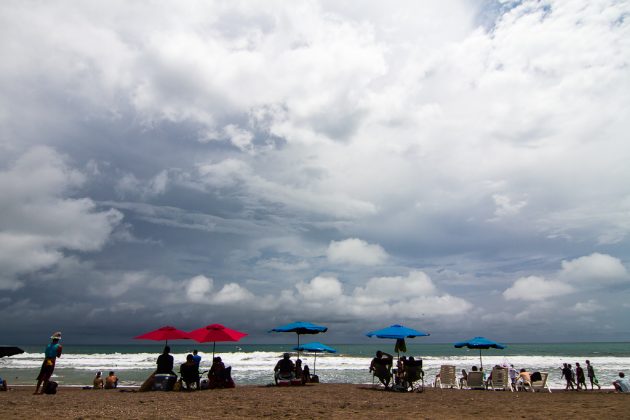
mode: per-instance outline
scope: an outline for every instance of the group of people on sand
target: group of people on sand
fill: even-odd
[[[404,356],[398,360],[396,369],[392,373],[393,359],[393,355],[379,350],[376,353],[369,366],[369,371],[384,385],[385,389],[390,389],[391,383],[391,389],[395,388],[406,389],[412,387],[414,383],[423,378],[422,364],[422,360]]]
[[[596,385],[600,389],[602,389],[595,374],[594,369],[589,360],[586,360],[586,374],[579,362],[575,362],[575,370],[571,364],[563,363],[563,367],[561,369],[561,378],[565,378],[566,383],[565,391],[570,389],[578,391],[582,389],[587,390],[586,377],[588,377],[592,391]]]
[[[110,371],[107,377],[103,378],[101,371],[98,371],[95,376],[93,380],[93,385],[92,389],[96,390],[101,389],[114,389],[118,387],[118,377],[116,376],[114,371]]]
[[[291,381],[295,379],[301,380],[302,385],[313,380],[310,374],[310,369],[308,365],[302,366],[302,360],[298,358],[294,364],[290,357],[290,353],[284,353],[282,358],[277,362],[274,368],[274,380],[276,385],[278,385],[280,381]]]
[[[174,369],[174,358],[170,353],[171,350],[169,346],[165,346],[163,352],[158,358],[156,362],[157,367],[155,372],[144,382],[140,389],[142,391],[152,390],[159,379],[168,384],[160,389],[166,389],[164,390],[177,389],[184,391],[191,391],[204,389],[227,388],[234,388],[235,384],[231,376],[231,367],[226,367],[221,358],[222,357],[214,357],[213,362],[206,378],[201,378],[204,372],[200,372],[200,365],[202,358],[197,349],[194,349],[192,353],[186,356],[186,361],[179,366],[179,381]]]

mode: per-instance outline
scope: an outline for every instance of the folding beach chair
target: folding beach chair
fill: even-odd
[[[439,377],[437,377],[435,383],[435,387],[445,388],[454,388],[458,387],[456,375],[456,367],[453,365],[441,365]]]
[[[467,385],[469,389],[485,389],[483,377],[483,372],[477,371],[471,371],[473,372],[468,372],[467,379]]]
[[[412,364],[409,363],[405,365],[405,378],[407,389],[411,391],[415,390],[420,392],[424,390],[424,372],[422,368],[422,359],[418,359]]]
[[[508,390],[513,391],[507,368],[498,367],[494,367],[491,374],[491,379],[489,384],[489,388],[493,390]]]
[[[552,392],[547,383],[548,376],[548,372],[540,372],[541,378],[541,380],[532,380],[531,385],[532,392],[533,391],[542,391],[546,390],[551,393]]]

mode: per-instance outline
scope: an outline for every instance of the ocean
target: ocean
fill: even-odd
[[[612,388],[611,384],[620,370],[630,374],[630,343],[508,344],[505,350],[482,350],[483,363],[487,370],[497,364],[511,363],[518,369],[549,372],[549,383],[552,388],[565,388],[559,371],[563,363],[580,363],[583,367],[589,359],[603,388]],[[59,384],[67,386],[90,386],[96,371],[115,371],[123,386],[135,386],[143,382],[155,368],[155,363],[163,344],[151,343],[139,345],[76,345],[64,344],[63,356],[57,361],[54,378]],[[376,350],[382,350],[393,354],[394,340],[379,340],[369,344],[344,344],[332,345],[339,353],[317,356],[316,363],[313,354],[301,354],[302,362],[309,366],[313,374],[314,366],[321,382],[371,384],[373,379],[367,368]],[[226,366],[232,366],[232,374],[237,385],[265,385],[273,382],[272,370],[282,353],[291,349],[296,344],[276,345],[230,344],[216,345],[216,355],[221,356]],[[479,350],[455,349],[452,344],[421,344],[408,339],[406,356],[422,357],[425,374],[425,383],[431,383],[442,364],[456,365],[458,373],[464,368],[468,370],[474,365],[479,366]],[[44,346],[37,346],[23,346],[24,354],[0,359],[0,377],[6,378],[12,385],[33,385],[42,363]],[[202,371],[210,368],[212,355],[212,345],[195,345],[171,343],[176,366],[184,361],[186,356],[195,346],[203,357],[201,364]]]

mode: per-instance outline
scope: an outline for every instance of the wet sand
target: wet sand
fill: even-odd
[[[234,389],[191,392],[152,392],[142,393],[129,390],[84,390],[77,388],[60,388],[56,395],[32,395],[33,387],[17,387],[7,392],[0,392],[0,418],[41,418],[54,416],[60,418],[250,418],[371,418],[413,419],[511,418],[630,418],[630,395],[616,394],[606,391],[536,393],[487,391],[425,389],[423,393],[406,393],[388,392],[365,385],[339,384],[313,384],[301,387],[273,387],[245,386]]]

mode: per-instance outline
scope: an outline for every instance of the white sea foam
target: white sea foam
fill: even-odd
[[[88,377],[92,372],[112,370],[119,371],[123,377],[127,371],[129,377],[142,378],[155,367],[157,354],[153,353],[109,353],[75,354],[66,353],[58,359],[56,372],[59,377],[66,378],[66,383],[73,383],[76,377]],[[226,365],[232,366],[234,379],[242,383],[266,383],[270,381],[272,368],[281,356],[279,352],[254,351],[256,352],[236,352],[218,353]],[[371,358],[342,355],[318,355],[316,362],[317,372],[323,380],[330,382],[366,383],[372,381],[367,369]],[[542,371],[550,373],[549,382],[553,388],[563,388],[564,384],[560,376],[560,366],[564,363],[585,362],[572,356],[533,356],[488,356],[483,358],[484,367],[488,370],[494,365],[513,364],[517,369],[525,368],[529,371]],[[442,364],[456,365],[458,372],[464,368],[468,370],[474,365],[479,365],[479,357],[471,354],[458,356],[424,357],[423,362],[426,381],[431,382]],[[630,357],[590,357],[601,383],[608,386],[616,376],[618,371],[627,370],[630,365]],[[0,368],[4,370],[37,370],[42,364],[42,353],[24,353],[8,358],[0,359]],[[200,353],[202,357],[201,370],[208,370],[211,364],[212,353]],[[301,354],[301,359],[313,369],[315,360],[313,354]],[[184,361],[187,353],[173,353],[176,365]],[[129,384],[137,383],[139,379],[129,381]]]

